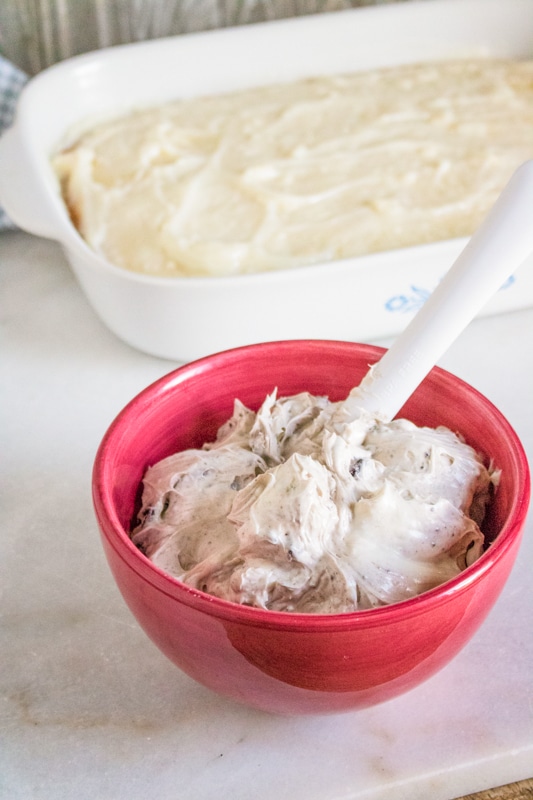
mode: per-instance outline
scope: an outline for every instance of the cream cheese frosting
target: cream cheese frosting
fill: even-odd
[[[359,410],[347,422],[343,405],[306,393],[279,399],[274,391],[255,413],[236,400],[232,418],[220,428],[216,441],[197,449],[176,453],[150,467],[144,476],[142,506],[132,540],[156,565],[190,586],[226,600],[270,610],[312,613],[342,613],[398,602],[417,595],[459,574],[482,554],[485,540],[480,528],[492,489],[498,481],[498,472],[487,468],[473,449],[447,428],[419,428],[406,419],[382,422]]]
[[[52,159],[73,221],[90,246],[118,266],[146,274],[166,276],[221,276],[290,268],[468,235],[479,225],[517,166],[533,156],[533,62],[481,58],[406,65],[351,74],[319,77],[214,96],[180,100],[103,123],[82,135]]]

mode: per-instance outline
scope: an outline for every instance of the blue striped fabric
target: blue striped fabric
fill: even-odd
[[[12,123],[14,119],[16,106],[19,95],[27,80],[27,75],[0,55],[0,136]],[[15,227],[1,207],[0,210],[0,230],[7,229]]]

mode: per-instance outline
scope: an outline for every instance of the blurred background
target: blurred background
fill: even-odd
[[[33,75],[56,62],[77,54],[112,45],[198,31],[246,24],[297,16],[407,0],[0,0],[0,54],[28,75]]]

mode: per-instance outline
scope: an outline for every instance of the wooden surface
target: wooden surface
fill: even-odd
[[[497,788],[487,790],[465,796],[459,800],[533,800],[533,778],[522,781]]]

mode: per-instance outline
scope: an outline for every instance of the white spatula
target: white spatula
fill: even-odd
[[[362,408],[386,422],[392,419],[442,355],[472,319],[533,250],[533,161],[528,161],[517,169],[479,229],[472,237],[444,278],[427,301],[380,361],[371,368],[358,387],[354,388],[343,404],[344,416],[357,415],[356,408]]]

